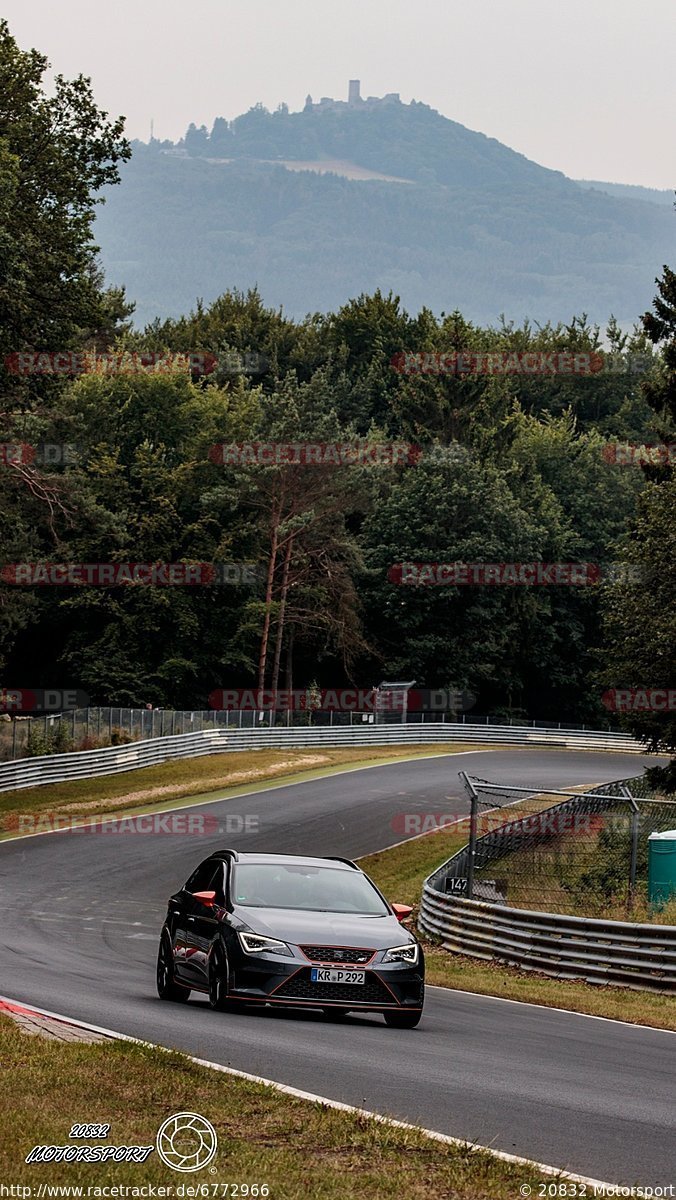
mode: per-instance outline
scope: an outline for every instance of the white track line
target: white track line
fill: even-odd
[[[523,1157],[514,1155],[448,1135],[319,1095],[307,1092],[285,1084],[178,1051],[194,1064],[268,1087],[293,1097],[364,1117],[387,1126],[421,1133],[433,1140],[464,1149],[469,1147],[511,1164],[526,1166],[543,1174],[567,1181],[584,1184],[599,1189],[611,1189],[620,1186],[573,1173]],[[54,1019],[76,1027],[116,1039],[166,1052],[172,1052],[169,1048],[102,1027],[0,996],[0,1004],[22,1011]]]
[[[631,1029],[648,1030],[655,1033],[676,1034],[676,1030],[634,1022],[627,1021],[620,1018],[612,1018],[539,1003],[514,999],[495,995],[491,993],[475,992],[464,989],[445,987],[441,985],[425,984],[425,990],[436,990],[444,992],[447,996],[457,994],[490,1000],[530,1008],[536,1007],[543,1010],[589,1019],[602,1021],[613,1024],[619,1024]],[[585,982],[582,980],[569,980],[565,982]],[[663,993],[668,999],[670,993]]]

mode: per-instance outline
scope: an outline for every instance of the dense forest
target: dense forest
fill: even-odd
[[[653,308],[626,334],[611,318],[603,330],[582,314],[563,324],[475,323],[458,311],[437,317],[428,306],[411,315],[393,292],[362,293],[331,312],[294,320],[251,291],[228,290],[182,317],[134,328],[125,294],[104,286],[92,233],[95,196],[116,179],[129,151],[121,126],[96,109],[87,80],[60,81],[51,100],[41,91],[45,59],[18,51],[5,25],[0,27],[0,82],[15,77],[13,111],[0,113],[1,279],[0,300],[5,446],[38,447],[37,455],[5,453],[0,469],[4,540],[0,614],[0,667],[4,687],[77,687],[101,704],[202,708],[215,688],[371,686],[384,678],[415,679],[419,688],[457,688],[475,696],[475,713],[603,724],[619,720],[601,700],[608,688],[668,688],[674,679],[674,480],[668,452],[640,461],[627,447],[676,442],[676,276],[665,266]],[[117,563],[256,564],[247,579],[200,586],[102,585],[43,586],[14,583],[20,563]],[[587,584],[404,586],[393,569],[400,563],[536,563],[592,564]],[[223,447],[255,445],[388,446],[394,442],[417,448],[407,461],[283,462],[230,460]],[[676,746],[674,713],[646,713],[628,723]],[[526,354],[535,362],[592,362],[590,371],[523,371]],[[48,130],[51,154],[35,157],[31,149]],[[43,449],[50,446],[70,447],[57,463]]]

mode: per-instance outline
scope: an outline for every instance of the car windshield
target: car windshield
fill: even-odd
[[[232,891],[232,897],[236,904],[244,906],[331,912],[375,916],[388,916],[388,909],[374,887],[363,874],[357,871],[298,864],[240,864],[235,867]]]

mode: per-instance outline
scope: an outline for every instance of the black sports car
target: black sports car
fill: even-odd
[[[181,890],[170,898],[166,920],[161,934],[157,968],[157,989],[162,1000],[186,1001],[191,990],[207,993],[213,1009],[225,1010],[243,1003],[318,1007],[339,1017],[350,1011],[381,1011],[388,1025],[412,1029],[421,1018],[424,996],[424,962],[422,950],[414,936],[399,924],[411,911],[410,906],[390,904],[356,864],[347,859],[247,853],[227,849],[216,851],[199,865]]]

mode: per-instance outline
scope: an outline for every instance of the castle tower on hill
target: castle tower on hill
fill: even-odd
[[[383,97],[370,96],[364,99],[360,93],[360,80],[349,80],[347,101],[343,100],[335,100],[330,97],[321,97],[318,103],[313,103],[311,95],[307,95],[304,111],[335,111],[342,112],[347,108],[370,108],[401,103],[399,93],[388,93]]]

